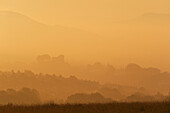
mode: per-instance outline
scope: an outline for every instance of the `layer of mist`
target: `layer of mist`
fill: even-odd
[[[33,60],[36,56],[40,54],[47,53],[55,55],[62,54],[67,55],[71,59],[71,63],[75,64],[88,63],[98,61],[105,62],[109,62],[114,65],[121,66],[130,62],[136,62],[142,65],[149,66],[155,66],[167,71],[170,70],[170,65],[168,64],[170,55],[168,50],[170,49],[169,43],[170,41],[168,37],[170,36],[169,29],[170,27],[169,14],[147,13],[134,19],[130,19],[129,21],[113,22],[108,23],[110,24],[99,24],[99,26],[92,29],[83,30],[66,26],[58,25],[54,26],[46,25],[42,23],[36,21],[22,14],[10,11],[0,11],[0,36],[0,40],[1,62],[18,61],[22,61],[27,62]]]
[[[169,101],[170,83],[170,73],[162,71],[160,70],[170,70],[169,58],[170,28],[170,14],[147,13],[137,18],[119,22],[113,21],[104,23],[88,28],[87,26],[84,30],[67,26],[58,25],[54,26],[47,25],[34,20],[29,17],[19,13],[10,11],[0,11],[0,63],[0,104],[35,104],[52,102],[57,103],[108,103],[117,101],[120,102],[141,102],[164,101]],[[115,65],[121,65],[121,67],[116,69]],[[65,60],[65,55],[71,60]],[[151,67],[150,65],[153,65],[158,68]],[[64,55],[56,56],[60,54],[64,54]],[[34,58],[39,55],[36,60]],[[49,55],[50,54],[54,55],[54,57]],[[138,62],[136,63],[129,63],[130,62]],[[144,66],[137,65],[139,64],[144,65]],[[126,66],[122,66],[122,65],[127,64]]]
[[[34,74],[33,72],[29,71],[20,72],[20,71],[16,72],[12,71],[13,72],[0,72],[0,90],[2,90],[9,89],[6,91],[1,91],[0,95],[0,99],[3,104],[11,103],[18,104],[35,104],[41,101],[43,103],[53,102],[56,103],[106,103],[118,101],[123,102],[140,102],[161,101],[168,101],[169,99],[169,93],[164,94],[161,92],[157,91],[157,93],[155,93],[148,89],[143,87],[140,88],[127,86],[123,85],[109,84],[105,84],[103,85],[99,83],[94,81],[84,80],[79,79],[74,76],[70,76],[69,78],[66,78],[60,75],[60,76],[53,75],[47,74]],[[23,89],[22,90],[23,87],[28,87]],[[37,90],[31,90],[32,88]],[[15,90],[19,90],[20,91],[15,91]],[[166,91],[169,92],[170,90]]]

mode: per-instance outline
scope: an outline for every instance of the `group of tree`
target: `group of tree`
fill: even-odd
[[[23,89],[17,91],[13,89],[1,90],[0,93],[0,104],[18,104],[16,105],[25,104],[40,104],[41,102],[38,91],[34,89],[25,88],[21,88]]]

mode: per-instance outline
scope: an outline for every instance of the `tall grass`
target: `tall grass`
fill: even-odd
[[[52,104],[36,105],[29,106],[21,105],[8,105],[0,106],[0,113],[170,113],[170,102],[161,102],[163,103],[155,102],[151,102],[149,103],[118,103],[100,104],[77,104],[73,105],[69,104],[61,105]]]

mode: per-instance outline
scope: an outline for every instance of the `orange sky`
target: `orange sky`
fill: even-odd
[[[30,32],[23,31],[18,37],[17,31],[10,31],[14,34],[12,40],[8,33],[8,26],[5,25],[0,27],[1,32],[0,41],[5,41],[1,46],[1,53],[5,60],[7,54],[10,59],[15,60],[17,57],[22,59],[22,56],[26,55],[33,58],[40,54],[48,53],[54,55],[64,54],[68,59],[68,61],[75,64],[96,62],[94,61],[100,61],[104,63],[110,63],[119,66],[123,66],[130,62],[134,62],[146,66],[153,66],[170,71],[170,62],[169,58],[170,56],[169,51],[170,47],[169,45],[170,41],[169,37],[170,35],[169,31],[170,25],[169,17],[170,17],[170,0],[144,0],[140,1],[134,0],[0,0],[0,10],[3,11],[5,10],[17,12],[29,17],[37,22],[41,22],[50,25],[61,25],[60,31],[68,30],[70,34],[66,33],[64,37],[69,37],[73,40],[69,41],[64,38],[58,39],[54,39],[58,36],[63,38],[62,34],[57,34],[50,30],[54,28],[48,28],[40,27],[42,30],[37,31],[38,27],[33,28],[33,31],[41,32],[48,29],[49,31],[45,34],[34,33],[30,35]],[[78,33],[82,30],[87,35],[81,40],[77,42],[78,37],[83,36],[78,34],[74,35],[73,31]],[[22,24],[18,21],[14,23],[20,32]],[[54,40],[62,43],[53,44]],[[43,43],[42,45],[37,45],[37,41]],[[32,42],[31,47],[29,43],[21,43],[24,42],[28,42]],[[50,40],[50,36],[55,38]],[[28,33],[27,37],[22,38]],[[28,31],[28,27],[24,29]],[[41,40],[43,36],[45,40]],[[38,38],[34,40],[36,36]],[[10,58],[12,54],[14,56]]]
[[[52,24],[59,24],[63,25],[63,24],[67,25],[80,26],[79,24],[83,24],[82,22],[86,21],[90,22],[91,20],[96,19],[117,20],[121,19],[132,18],[149,12],[154,13],[170,13],[170,4],[169,0],[144,0],[140,1],[134,0],[80,0],[49,0],[0,0],[0,10],[8,10],[17,11],[25,14],[37,20],[42,21],[45,23]]]

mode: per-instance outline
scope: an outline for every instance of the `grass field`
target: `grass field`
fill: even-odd
[[[68,105],[70,104],[62,105],[48,104],[44,105],[26,106],[20,106],[10,105],[0,106],[0,113],[170,113],[170,103],[168,102],[158,103],[154,102],[156,103],[119,103],[101,104],[84,104]]]

